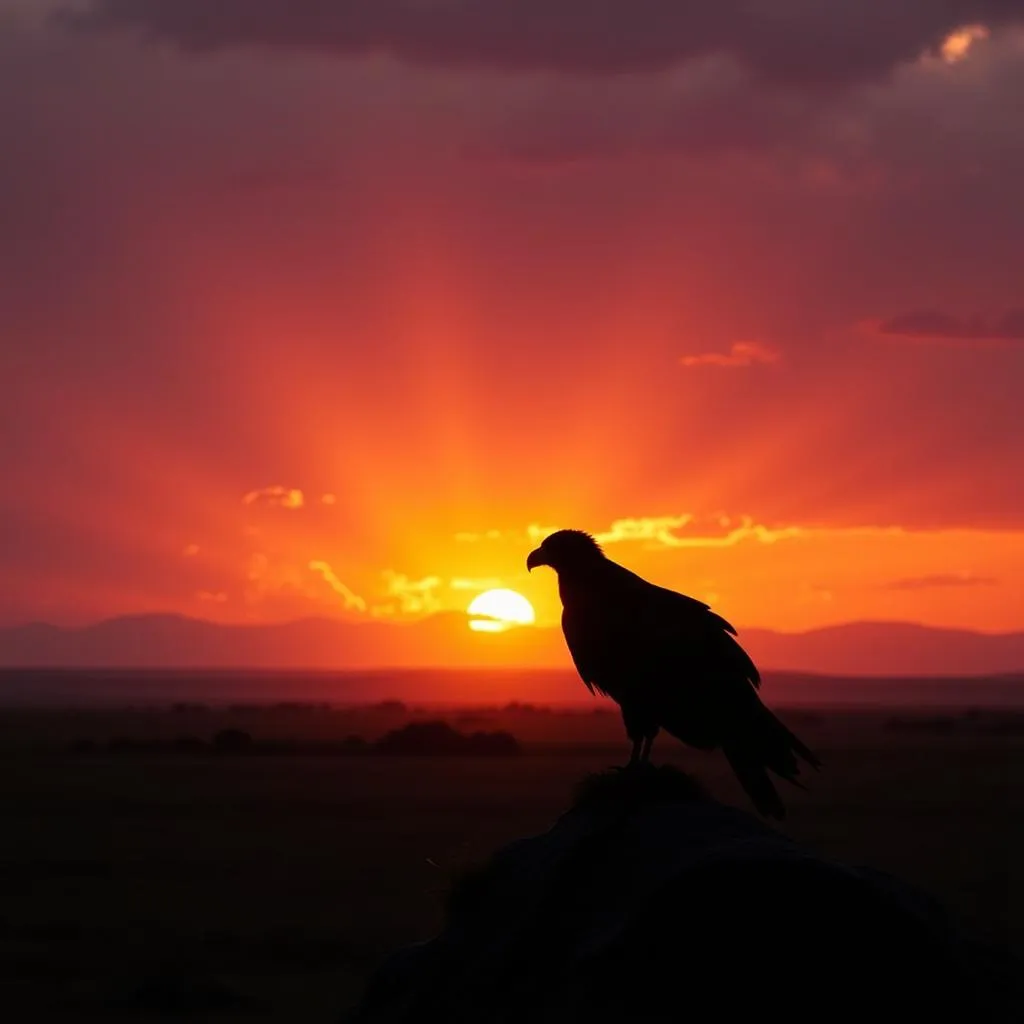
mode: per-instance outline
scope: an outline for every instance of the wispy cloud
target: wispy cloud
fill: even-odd
[[[749,540],[767,544],[804,535],[807,530],[796,526],[771,527],[755,522],[750,516],[741,516],[733,526],[734,520],[724,517],[718,521],[725,530],[722,534],[697,532],[682,533],[676,532],[695,523],[695,517],[685,514],[677,517],[654,517],[616,520],[608,531],[595,535],[600,543],[610,544],[627,541],[644,541],[669,548],[727,548]]]
[[[504,585],[502,580],[494,577],[484,578],[467,578],[455,577],[450,582],[450,589],[464,591],[482,591],[500,588]]]
[[[487,531],[481,532],[464,531],[455,534],[455,540],[460,543],[476,543],[486,540],[500,540],[504,536],[501,530],[492,529]]]
[[[962,316],[934,309],[910,311],[877,321],[872,321],[864,326],[878,335],[926,342],[967,343],[999,343],[1024,341],[1024,308],[1014,308],[995,316],[972,315]]]
[[[956,587],[993,586],[999,582],[996,578],[988,576],[979,576],[967,571],[953,573],[939,573],[899,579],[884,584],[883,589],[902,591],[913,591],[937,588]]]
[[[602,544],[611,544],[624,541],[657,541],[668,546],[676,546],[679,539],[675,532],[690,523],[694,517],[689,514],[674,516],[627,518],[614,521],[608,530],[595,535],[595,539]]]
[[[288,509],[298,509],[303,507],[305,503],[304,494],[300,489],[276,485],[250,491],[242,499],[244,505],[264,504],[277,506]]]
[[[250,553],[245,573],[244,596],[245,603],[251,607],[300,598],[315,599],[317,595],[312,586],[308,569],[305,565],[266,551],[259,550]]]
[[[795,526],[770,526],[759,523],[749,516],[732,517],[721,515],[714,517],[714,525],[723,532],[713,532],[709,526],[701,526],[693,514],[683,513],[676,515],[631,517],[614,520],[607,529],[593,532],[594,539],[603,545],[640,541],[650,547],[683,548],[726,548],[750,540],[765,544],[806,535],[814,531],[808,528]],[[568,527],[531,523],[522,531],[490,531],[487,536],[494,533],[494,539],[526,543],[538,544],[551,534]]]
[[[308,568],[312,571],[318,573],[331,588],[336,593],[343,599],[345,610],[366,612],[366,601],[361,597],[353,592],[336,574],[330,564],[322,560],[311,560],[308,564]]]
[[[412,580],[406,575],[387,569],[383,574],[387,584],[387,594],[394,599],[392,606],[397,605],[398,613],[410,615],[425,614],[439,610],[441,605],[436,593],[442,582],[438,576],[431,576],[416,580]]]
[[[756,340],[732,343],[728,352],[711,352],[685,355],[680,358],[680,364],[685,367],[693,367],[710,366],[722,368],[741,368],[761,364],[770,364],[778,362],[781,357],[779,351]]]

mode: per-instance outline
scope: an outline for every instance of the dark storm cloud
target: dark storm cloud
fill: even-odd
[[[1024,21],[1024,0],[798,0],[753,3],[743,0],[698,4],[664,0],[382,0],[94,0],[86,10],[64,15],[77,27],[99,29],[126,27],[194,51],[253,45],[327,51],[348,57],[384,53],[409,62],[440,66],[603,74],[659,71],[697,57],[727,53],[766,80],[805,86],[841,84],[880,76],[899,63],[938,46],[953,29],[973,22],[994,26]]]
[[[926,340],[979,341],[1024,341],[1024,308],[1010,310],[1000,316],[988,318],[980,316],[961,317],[935,310],[923,310],[897,315],[881,322],[877,329],[879,334]]]

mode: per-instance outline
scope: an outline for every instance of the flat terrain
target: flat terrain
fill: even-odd
[[[453,876],[511,838],[545,829],[568,804],[574,785],[587,773],[623,761],[626,752],[617,715],[528,709],[460,711],[442,715],[459,730],[508,729],[525,745],[520,758],[388,757],[370,754],[221,755],[172,741],[186,736],[205,742],[225,728],[243,729],[257,739],[323,744],[357,734],[369,740],[407,721],[412,713],[394,705],[354,710],[309,707],[0,713],[0,1001],[9,1020],[331,1021],[358,996],[363,980],[384,953],[436,930],[445,890]],[[832,857],[887,869],[928,890],[981,931],[1024,949],[1024,731],[996,714],[893,723],[898,712],[843,714],[783,715],[826,761],[807,793],[789,789],[786,831]],[[695,772],[718,797],[744,804],[718,756],[693,755],[661,737],[654,754]],[[128,747],[117,738],[158,745]]]

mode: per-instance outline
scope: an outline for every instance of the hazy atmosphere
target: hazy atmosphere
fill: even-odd
[[[0,0],[0,999],[11,1022],[458,1024],[765,1020],[780,1005],[795,1021],[1008,1024],[1024,1012],[1024,0],[43,0]]]
[[[537,3],[377,3],[0,0],[0,222],[0,372],[3,376],[0,625],[83,626],[123,614],[172,613],[220,623],[276,623],[314,616],[383,624],[465,609],[484,590],[508,587],[528,598],[542,627],[557,624],[557,595],[549,577],[525,572],[524,555],[554,527],[590,530],[618,562],[709,603],[739,627],[792,632],[870,619],[1003,634],[1024,629],[1024,426],[1019,407],[1024,367],[1024,202],[1024,8],[1007,0],[924,3],[721,5]],[[516,661],[485,649],[508,641],[461,631],[440,658],[458,664]],[[377,630],[373,642],[385,664],[394,636]],[[1000,662],[982,659],[952,669],[987,671]]]

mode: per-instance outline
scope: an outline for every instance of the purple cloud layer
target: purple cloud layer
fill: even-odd
[[[1000,315],[988,317],[977,315],[964,317],[936,310],[922,310],[897,315],[884,320],[877,327],[879,334],[927,340],[986,341],[1024,341],[1024,309],[1012,309]]]
[[[802,86],[829,85],[876,77],[936,46],[955,28],[972,23],[999,26],[1024,20],[1024,4],[1017,0],[834,0],[828,3],[780,0],[765,5],[733,0],[699,4],[662,0],[452,0],[430,4],[417,0],[195,0],[95,0],[85,12],[72,15],[75,25],[100,29],[121,26],[198,51],[248,45],[327,51],[348,57],[384,53],[412,63],[444,66],[593,74],[659,71],[692,59],[727,54],[766,80]]]

